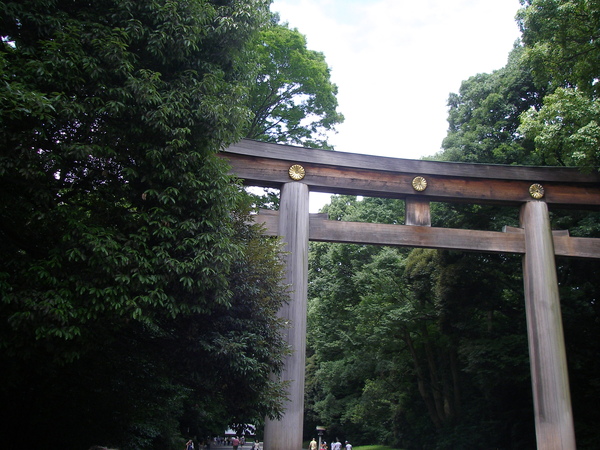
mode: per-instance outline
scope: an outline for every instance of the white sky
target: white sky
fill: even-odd
[[[504,66],[514,43],[520,35],[514,16],[520,7],[518,0],[274,0],[270,9],[279,13],[282,20],[306,36],[309,49],[323,52],[331,71],[331,79],[338,87],[339,111],[345,115],[345,122],[337,127],[338,133],[329,139],[337,151],[415,159],[436,154],[447,131],[447,100],[450,92],[458,92],[461,82],[478,73],[489,73]],[[323,195],[311,194],[311,212],[316,212],[323,203]]]

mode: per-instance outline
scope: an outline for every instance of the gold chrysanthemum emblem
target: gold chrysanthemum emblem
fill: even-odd
[[[539,199],[543,198],[545,193],[542,185],[537,183],[533,183],[529,188],[529,193],[531,197],[535,199]]]
[[[295,164],[290,167],[288,171],[289,177],[293,180],[297,181],[302,180],[305,176],[305,170],[301,165]]]
[[[412,185],[413,189],[420,192],[425,190],[427,187],[427,181],[424,177],[420,176],[416,176],[412,181]]]

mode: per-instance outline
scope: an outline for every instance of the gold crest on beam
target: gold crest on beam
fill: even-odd
[[[302,166],[298,164],[294,164],[289,168],[288,172],[289,176],[292,180],[297,181],[302,180],[305,176],[305,170]]]
[[[529,188],[529,193],[531,197],[537,200],[543,198],[545,193],[544,189],[542,185],[537,183],[533,183]]]
[[[424,191],[427,187],[427,180],[422,176],[416,176],[412,181],[412,186],[414,190],[420,192]]]

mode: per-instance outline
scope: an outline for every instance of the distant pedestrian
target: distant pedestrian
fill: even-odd
[[[345,446],[346,450],[352,450],[352,445],[348,442],[350,441],[345,441]]]
[[[237,450],[240,444],[240,441],[237,436],[233,438],[232,442],[233,450]]]
[[[331,445],[331,450],[342,450],[342,445],[338,438],[336,438],[335,443],[334,441]]]
[[[316,438],[313,438],[309,446],[309,450],[317,450],[318,445],[315,439]]]

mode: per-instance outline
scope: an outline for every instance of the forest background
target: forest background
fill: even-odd
[[[343,120],[324,55],[307,49],[304,38],[268,12],[269,1],[105,1],[81,4],[48,0],[2,2],[0,74],[0,234],[0,318],[0,398],[5,406],[0,416],[0,444],[8,449],[27,444],[52,448],[85,448],[97,443],[129,448],[177,449],[188,436],[202,437],[221,433],[225,424],[257,423],[281,413],[282,387],[268,375],[279,370],[286,349],[276,311],[285,298],[276,242],[262,238],[259,229],[246,224],[253,203],[276,205],[276,192],[258,200],[248,196],[216,155],[220,149],[244,137],[329,149],[328,132]],[[309,325],[305,434],[309,438],[318,424],[356,444],[379,442],[410,449],[533,448],[535,444],[520,259],[512,256],[315,243],[310,248]],[[600,6],[588,1],[524,0],[517,19],[523,35],[501,70],[469,77],[449,100],[449,131],[436,160],[525,165],[569,165],[597,171],[600,145],[600,111],[598,102]],[[599,353],[598,262],[557,259],[578,448],[598,448]],[[518,225],[517,210],[467,205],[435,204],[432,213],[433,226],[489,230]],[[325,209],[332,220],[403,223],[403,201],[338,196]],[[598,212],[552,211],[552,226],[578,236],[599,236]]]

